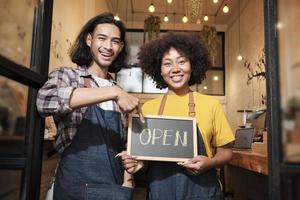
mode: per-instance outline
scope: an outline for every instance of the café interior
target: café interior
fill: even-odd
[[[105,12],[113,13],[116,20],[120,20],[126,25],[126,40],[129,48],[128,63],[120,72],[111,75],[122,88],[139,99],[142,104],[165,93],[167,89],[157,89],[152,79],[143,73],[138,63],[137,54],[141,45],[158,38],[168,32],[192,32],[198,34],[206,45],[211,57],[212,67],[207,71],[206,78],[202,83],[191,86],[193,91],[212,96],[220,102],[236,139],[233,150],[233,157],[229,164],[219,169],[218,174],[225,200],[253,200],[278,199],[293,200],[300,199],[300,55],[300,27],[296,20],[300,15],[300,1],[294,0],[112,0],[0,0],[0,7],[0,171],[0,199],[6,200],[21,199],[45,199],[60,158],[53,148],[53,143],[57,131],[55,123],[52,117],[43,118],[38,114],[35,106],[38,89],[43,85],[51,71],[62,66],[77,67],[70,59],[68,52],[83,24],[95,15]],[[143,174],[137,174],[134,192],[134,200],[146,199],[147,184]]]

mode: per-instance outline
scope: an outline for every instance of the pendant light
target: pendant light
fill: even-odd
[[[163,22],[168,22],[169,20],[168,16],[166,15],[168,14],[165,15],[163,20],[165,21]]]
[[[182,21],[183,23],[187,23],[188,21],[188,19],[186,15],[184,14],[183,18],[182,16]]]
[[[120,17],[118,15],[118,1],[120,0],[117,0],[116,11],[116,15],[114,17],[115,20],[120,21]]]
[[[151,14],[152,13],[155,11],[155,7],[152,1],[149,7],[148,6],[148,10]]]
[[[185,5],[183,3],[182,7],[183,6],[184,13],[185,13],[183,17],[182,16],[182,21],[183,23],[187,23],[188,21],[187,12],[186,8],[187,9]]]
[[[229,12],[229,8],[226,3],[225,4],[222,10],[223,10],[224,13],[228,13]]]
[[[240,52],[240,0],[238,0],[239,13],[238,11],[239,15],[238,13],[238,54],[237,59],[238,61],[242,61],[243,59],[243,58]]]
[[[166,6],[166,13],[163,19],[165,21],[163,22],[168,22],[169,20],[167,13],[167,6],[168,8],[167,4],[167,2],[165,6]],[[169,1],[168,2],[169,4]],[[171,2],[172,2],[172,1],[171,0]]]
[[[207,0],[205,2],[205,13],[206,13],[204,17],[204,21],[208,21],[209,19],[207,15]]]

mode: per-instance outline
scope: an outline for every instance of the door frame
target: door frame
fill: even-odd
[[[40,199],[40,185],[43,148],[44,119],[38,114],[36,106],[36,99],[38,90],[44,83],[47,79],[49,64],[49,58],[51,35],[53,4],[53,0],[44,0],[42,1],[38,1],[34,11],[34,16],[32,40],[31,57],[30,66],[23,66],[15,62],[0,55],[0,74],[10,79],[29,87],[28,94],[26,119],[25,130],[25,149],[24,154],[17,155],[7,154],[0,154],[0,169],[11,170],[22,170],[22,174],[20,194],[20,199]]]

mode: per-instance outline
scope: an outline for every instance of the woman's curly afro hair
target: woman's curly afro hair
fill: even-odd
[[[205,45],[202,41],[199,36],[194,33],[179,33],[169,32],[160,38],[154,41],[147,43],[141,47],[138,56],[141,68],[142,68],[143,72],[150,76],[156,83],[156,87],[160,89],[168,87],[161,75],[161,65],[164,54],[168,52],[172,47],[176,49],[179,53],[187,57],[191,64],[192,73],[189,81],[189,85],[193,85],[196,83],[201,83],[206,77],[206,71],[210,68],[211,64],[210,57],[207,49]]]

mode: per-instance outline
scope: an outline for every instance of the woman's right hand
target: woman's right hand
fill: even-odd
[[[116,157],[117,158],[119,158],[122,162],[123,166],[128,173],[133,174],[142,169],[142,167],[143,169],[145,164],[144,162],[133,157],[129,155],[127,155],[127,151],[122,151],[122,152],[117,154]]]
[[[144,116],[143,116],[139,101],[139,99],[131,95],[117,86],[113,86],[115,90],[117,95],[116,102],[119,106],[122,111],[123,112],[127,113],[132,112],[135,110],[136,110],[138,115],[139,115],[141,121],[144,122]]]

